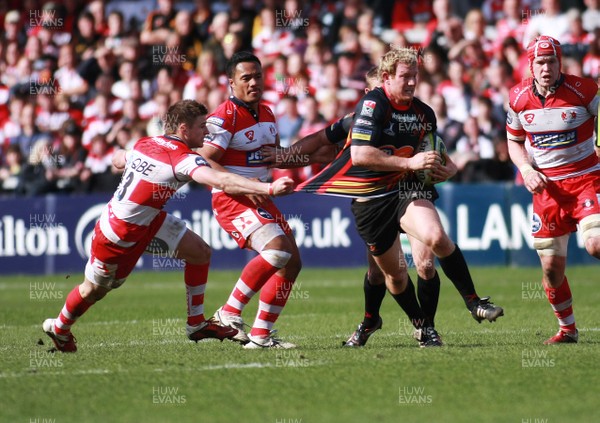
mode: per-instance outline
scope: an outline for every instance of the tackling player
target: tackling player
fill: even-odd
[[[186,328],[188,339],[196,341],[206,338],[230,339],[237,335],[237,330],[219,325],[204,318],[203,305],[211,252],[210,248],[200,236],[188,229],[183,221],[161,209],[179,188],[191,180],[216,187],[232,194],[260,194],[283,195],[293,191],[293,180],[284,177],[269,184],[250,180],[237,175],[212,169],[203,157],[190,149],[201,147],[206,133],[206,107],[192,100],[184,100],[170,106],[165,117],[166,133],[162,136],[146,137],[139,140],[131,151],[117,151],[113,158],[113,164],[124,171],[120,184],[95,226],[90,257],[86,265],[84,282],[73,288],[57,318],[43,321],[43,329],[53,341],[57,349],[64,352],[74,352],[78,349],[70,328],[89,308],[112,290],[122,286],[143,252],[171,252],[175,258],[185,260],[184,278],[186,289],[188,314]]]
[[[522,174],[525,186],[533,195],[533,209],[532,232],[534,239],[533,245],[539,255],[543,274],[542,281],[547,297],[558,320],[560,329],[555,335],[546,340],[544,344],[574,343],[579,340],[573,312],[571,291],[565,274],[568,241],[570,233],[576,231],[579,224],[587,253],[600,259],[600,164],[594,149],[594,118],[598,113],[600,98],[597,85],[594,80],[561,73],[561,44],[550,36],[539,36],[528,44],[527,53],[532,77],[511,88],[506,125],[510,157]]]

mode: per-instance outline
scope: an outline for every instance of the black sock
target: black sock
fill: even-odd
[[[366,327],[373,327],[378,321],[380,317],[379,313],[381,305],[386,293],[386,288],[385,283],[377,285],[371,285],[369,282],[369,275],[367,271],[364,278],[365,313],[363,321]]]
[[[462,297],[468,309],[471,310],[478,302],[479,298],[476,293],[474,286],[467,264],[459,247],[455,244],[455,250],[448,256],[444,258],[437,257],[445,274],[452,282]]]
[[[430,326],[423,311],[419,305],[415,293],[415,289],[412,281],[408,275],[408,283],[406,288],[401,294],[391,294],[392,296],[401,307],[407,315],[415,328],[419,329],[425,326]]]
[[[433,327],[438,304],[440,289],[440,278],[436,270],[434,277],[428,280],[422,279],[419,275],[417,281],[417,294],[420,307]]]

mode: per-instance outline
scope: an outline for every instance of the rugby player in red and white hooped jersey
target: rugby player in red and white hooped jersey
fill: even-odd
[[[293,344],[272,337],[272,328],[284,307],[301,267],[300,255],[292,232],[283,215],[268,197],[250,197],[230,194],[214,188],[213,193],[213,208],[218,222],[237,242],[240,248],[252,249],[259,254],[246,264],[225,305],[217,310],[213,318],[223,324],[239,330],[234,339],[244,344],[246,348],[294,348]],[[226,68],[232,95],[207,118],[208,137],[199,153],[215,166],[223,166],[227,171],[251,178],[266,180],[269,175],[267,165],[262,158],[261,147],[268,145],[279,146],[279,139],[275,118],[270,108],[261,102],[264,86],[264,77],[260,60],[251,53],[242,51],[233,55]],[[261,291],[258,312],[250,333],[246,334],[242,317],[242,311],[257,291]]]
[[[52,339],[57,349],[64,352],[75,352],[77,348],[71,329],[76,320],[107,293],[123,284],[143,252],[162,253],[185,261],[184,278],[186,288],[188,313],[186,331],[189,339],[196,341],[206,338],[230,339],[237,334],[237,330],[219,325],[211,319],[205,320],[203,304],[211,253],[210,248],[202,238],[187,228],[183,221],[161,209],[181,186],[192,180],[215,187],[232,194],[262,194],[283,195],[293,191],[293,181],[289,178],[281,178],[270,184],[250,180],[228,172],[212,169],[206,160],[190,149],[201,147],[206,133],[206,107],[192,100],[184,100],[170,106],[165,117],[166,135],[146,137],[139,140],[131,151],[119,150],[113,158],[113,164],[124,171],[120,185],[107,205],[95,227],[91,248],[91,255],[86,265],[84,282],[70,292],[57,319],[45,319],[43,329]]]
[[[533,194],[533,211],[532,232],[534,239],[533,245],[540,257],[543,274],[542,280],[548,299],[559,322],[560,330],[544,344],[577,343],[578,335],[572,305],[572,297],[567,278],[565,274],[568,237],[579,226],[588,254],[600,259],[600,164],[594,150],[594,119],[598,114],[600,98],[597,85],[593,80],[561,73],[561,45],[555,38],[540,35],[528,45],[527,53],[533,77],[523,81],[511,90],[506,125],[511,159],[519,169],[523,177],[525,187]]]

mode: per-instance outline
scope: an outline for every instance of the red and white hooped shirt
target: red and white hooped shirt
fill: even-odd
[[[191,180],[194,173],[200,166],[210,166],[200,155],[194,152],[182,141],[174,136],[166,135],[162,136],[146,137],[136,142],[134,148],[126,153],[126,167],[120,184],[112,198],[103,211],[100,220],[100,227],[103,233],[111,242],[124,247],[129,247],[143,237],[148,227],[158,215],[166,203],[178,189]]]
[[[257,114],[241,101],[232,95],[228,100],[221,104],[207,119],[207,128],[209,133],[205,139],[204,143],[220,150],[225,151],[219,163],[233,173],[249,178],[256,178],[265,181],[268,176],[268,168],[263,162],[261,148],[266,145],[278,145],[278,133],[274,114],[268,106],[262,103],[259,104],[259,110]],[[213,192],[219,191],[213,188]]]
[[[551,180],[559,180],[584,174],[600,169],[598,158],[594,150],[594,117],[597,116],[600,97],[597,84],[593,80],[570,75],[562,74],[555,88],[555,92],[546,97],[543,104],[534,86],[532,77],[511,88],[506,126],[509,140],[524,143],[532,164]]]

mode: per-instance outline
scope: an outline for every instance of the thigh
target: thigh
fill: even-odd
[[[407,267],[402,250],[399,236],[397,235],[395,241],[389,249],[382,254],[373,257],[374,261],[385,276],[395,280],[402,280],[407,273]]]
[[[369,251],[372,255],[377,256],[385,253],[394,243],[397,239],[400,231],[400,227],[398,221],[398,213],[399,201],[397,195],[390,195],[385,197],[364,202],[355,201],[352,203],[351,210],[355,219],[355,224],[359,234],[366,244]]]
[[[234,196],[223,193],[217,193],[213,195],[212,204],[215,211],[215,216],[220,225],[238,244],[240,248],[245,248],[250,237],[257,229],[269,224],[278,224],[286,235],[293,234],[289,226],[283,215],[271,200],[258,207],[244,196]]]
[[[429,200],[415,200],[408,205],[405,212],[400,218],[400,225],[403,231],[417,240],[423,243],[428,244],[427,240],[431,238],[435,233],[443,229],[442,223],[435,207]]]

